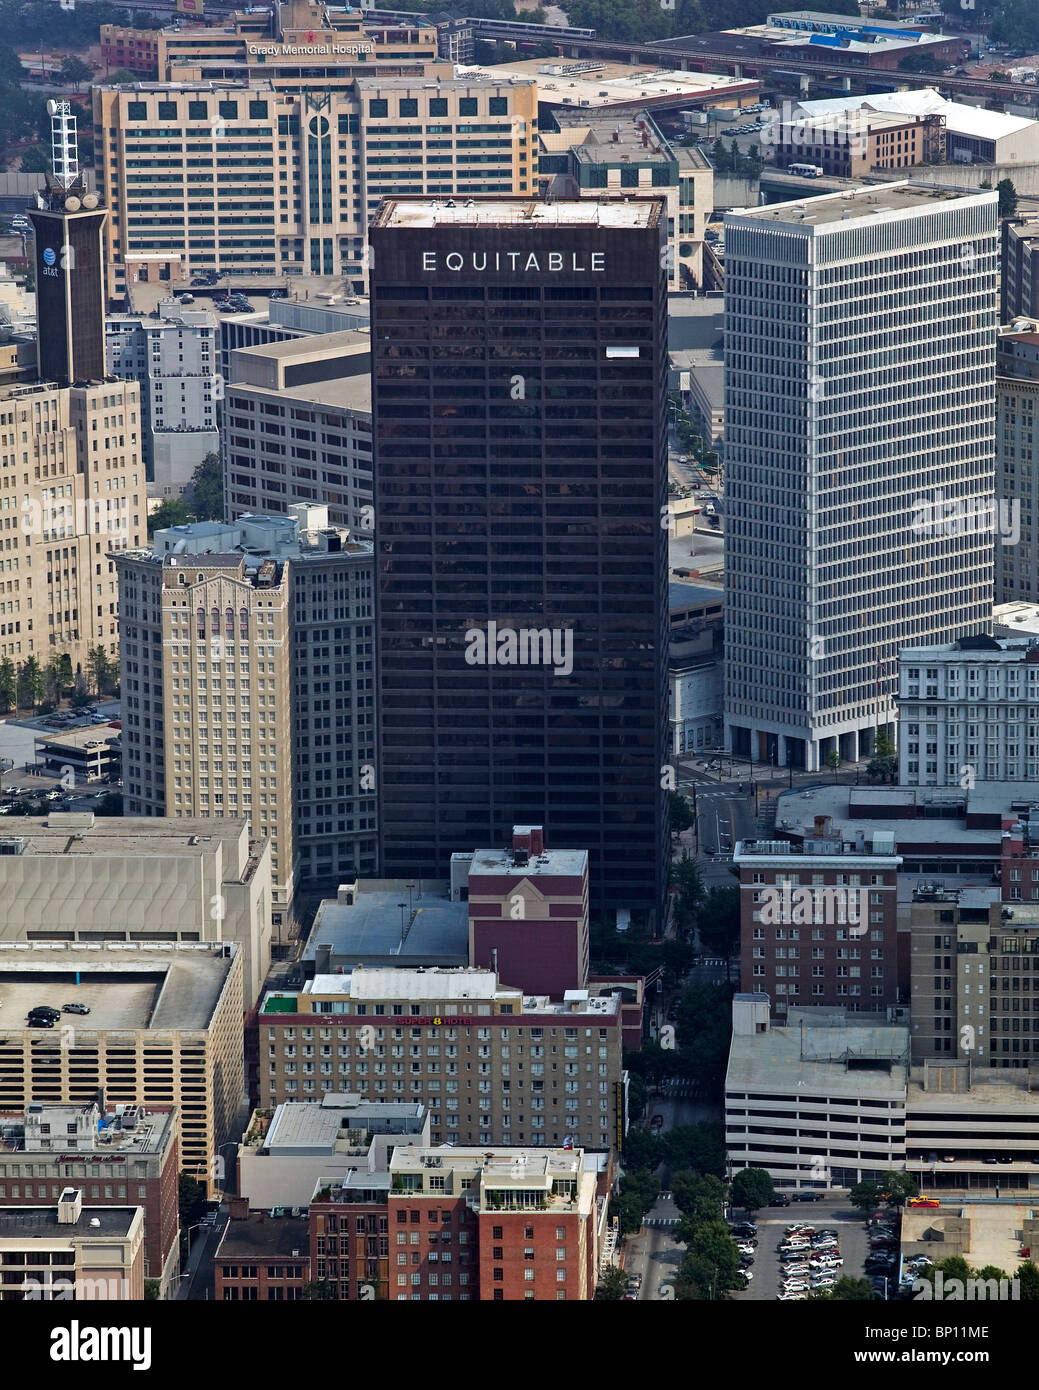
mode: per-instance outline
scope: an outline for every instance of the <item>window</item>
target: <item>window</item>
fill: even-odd
[[[399,114],[401,118],[412,117],[417,117],[418,113],[418,103],[417,99],[411,98],[401,98],[399,105]]]
[[[489,115],[508,115],[508,102],[507,98],[499,97],[491,97],[489,100]]]
[[[388,116],[388,101],[385,99],[371,99],[369,102],[369,118],[380,118]]]
[[[236,101],[230,100],[227,100],[218,102],[218,112],[221,119],[237,119],[238,115],[238,105]]]
[[[206,101],[190,101],[188,104],[188,117],[189,121],[202,121],[204,122],[208,120],[208,107]]]
[[[476,98],[464,97],[459,99],[459,114],[463,116],[478,114],[478,102]]]
[[[448,103],[447,99],[441,98],[432,98],[429,103],[429,113],[431,117],[444,117],[448,115]]]

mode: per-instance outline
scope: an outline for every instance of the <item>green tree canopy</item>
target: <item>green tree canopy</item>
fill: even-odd
[[[670,829],[672,833],[677,833],[691,828],[693,821],[692,808],[687,798],[677,792],[671,791],[669,795],[669,813]]]
[[[694,1224],[721,1219],[725,1201],[725,1183],[719,1178],[710,1174],[701,1174],[686,1170],[673,1173],[670,1182],[670,1188],[675,1204],[682,1213],[692,1218]]]
[[[776,1194],[770,1174],[762,1168],[748,1167],[741,1170],[734,1176],[730,1189],[730,1200],[733,1206],[742,1208],[749,1212],[753,1212],[767,1206]]]
[[[996,188],[999,198],[998,208],[999,216],[1003,218],[1009,218],[1015,216],[1018,208],[1018,195],[1013,181],[1009,178],[1004,178],[997,183]]]
[[[626,1279],[622,1270],[611,1265],[601,1275],[593,1297],[597,1301],[619,1301],[623,1299],[626,1289]]]
[[[78,92],[83,81],[88,81],[93,77],[94,69],[80,58],[70,54],[63,59],[60,70],[63,78],[71,83]]]
[[[186,1172],[180,1172],[178,1187],[179,1216],[181,1227],[185,1229],[198,1223],[206,1207],[206,1190],[203,1184]]]
[[[740,888],[736,885],[712,888],[697,912],[697,928],[702,946],[710,953],[728,958],[738,950],[740,935]]]
[[[197,520],[224,520],[223,475],[219,454],[210,452],[195,469],[188,490],[191,506]]]
[[[186,502],[179,498],[170,498],[161,502],[159,506],[149,513],[147,520],[148,536],[152,536],[156,530],[174,526],[186,524],[195,519]]]

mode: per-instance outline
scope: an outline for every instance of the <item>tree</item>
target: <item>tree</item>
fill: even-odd
[[[1010,178],[1004,178],[997,183],[996,190],[999,196],[998,213],[1001,218],[1009,218],[1015,216],[1018,206],[1018,197],[1014,183]]]
[[[720,1124],[704,1122],[695,1125],[675,1127],[662,1140],[667,1162],[671,1168],[688,1169],[721,1177],[725,1170],[724,1132]]]
[[[63,59],[60,70],[62,77],[66,80],[73,83],[74,89],[78,92],[83,81],[87,81],[93,77],[94,69],[77,56],[70,54]]]
[[[652,1172],[663,1160],[665,1151],[663,1142],[655,1136],[642,1129],[631,1129],[625,1140],[622,1159],[626,1173],[643,1172]]]
[[[718,1275],[716,1266],[708,1260],[697,1254],[688,1253],[681,1264],[675,1284],[675,1301],[709,1301],[718,1298]]]
[[[691,912],[706,896],[701,871],[696,861],[683,851],[682,857],[671,866],[671,882],[676,891],[676,895],[679,906]]]
[[[682,1213],[691,1217],[697,1222],[721,1219],[725,1200],[725,1183],[719,1178],[709,1174],[700,1174],[689,1171],[680,1171],[673,1174],[670,1180],[670,1188],[675,1204]]]
[[[738,949],[740,930],[739,907],[739,887],[735,885],[711,889],[697,914],[697,928],[701,945],[710,953],[728,958]]]
[[[219,454],[210,452],[194,471],[188,491],[193,509],[198,520],[222,520],[224,516],[223,475]]]
[[[87,670],[97,694],[98,698],[102,697],[107,686],[111,683],[114,674],[113,665],[103,647],[98,646],[88,651],[87,662]]]
[[[695,958],[693,947],[685,941],[675,941],[669,940],[664,942],[661,951],[665,973],[672,981],[678,982],[686,975],[693,965]]]
[[[5,657],[0,662],[0,709],[7,711],[14,707],[17,694],[17,677],[14,664],[10,659]]]
[[[601,1276],[594,1295],[595,1301],[618,1301],[622,1300],[626,1291],[627,1282],[623,1271],[616,1267],[611,1265]]]
[[[57,658],[59,677],[59,691],[64,692],[73,688],[74,684],[74,674],[70,655],[66,653],[60,653]]]
[[[730,1200],[733,1206],[740,1207],[751,1213],[769,1205],[775,1195],[775,1191],[771,1177],[765,1169],[749,1167],[738,1172],[733,1179],[730,1189]]]
[[[107,85],[118,85],[129,84],[141,80],[140,75],[124,68],[118,68],[107,76],[105,80]]]
[[[834,750],[829,753],[825,759],[826,766],[832,770],[834,777],[835,784],[837,780],[837,773],[841,765],[842,761],[839,751]]]
[[[1003,70],[995,69],[988,74],[988,80],[995,82],[1009,82],[1012,80],[1009,72]]]
[[[18,702],[20,706],[30,706],[34,709],[42,701],[45,691],[44,677],[38,661],[34,656],[30,656],[18,669],[17,685],[18,691]]]
[[[206,1190],[204,1185],[187,1172],[181,1172],[178,1185],[179,1218],[182,1229],[186,1229],[198,1223],[206,1207]]]
[[[40,145],[32,145],[22,152],[20,163],[21,172],[36,173],[51,173],[51,161],[45,150]]]
[[[307,1301],[338,1301],[338,1294],[335,1286],[325,1279],[320,1279],[308,1283],[304,1285],[299,1295],[300,1299]]]
[[[123,797],[117,793],[110,792],[105,794],[94,810],[94,814],[100,816],[123,816]]]
[[[179,525],[184,525],[195,519],[186,502],[179,498],[171,498],[163,501],[148,515],[147,522],[148,534],[150,538],[156,530]]]
[[[74,708],[81,708],[91,703],[91,698],[83,672],[80,668],[75,675],[73,683],[73,692],[69,703]]]
[[[1031,1259],[1019,1265],[1013,1277],[1020,1282],[1020,1301],[1039,1301],[1039,1269]]]
[[[888,1171],[883,1174],[882,1182],[887,1205],[891,1207],[900,1207],[907,1201],[909,1197],[917,1195],[919,1190],[917,1181],[911,1174],[904,1172]]]
[[[43,669],[45,692],[49,700],[57,702],[60,698],[62,673],[60,659],[57,654],[53,654],[49,659]]]
[[[160,1300],[161,1280],[153,1278],[146,1278],[144,1282],[144,1297],[145,1301]]]
[[[832,1289],[814,1289],[809,1295],[809,1299],[824,1301],[874,1301],[875,1297],[871,1283],[866,1277],[842,1276]]]
[[[869,1213],[875,1210],[880,1203],[884,1190],[879,1183],[872,1181],[863,1181],[851,1188],[849,1194],[849,1201],[853,1207],[865,1213]]]
[[[690,828],[693,823],[692,809],[687,799],[679,793],[672,791],[669,795],[669,819],[671,833],[679,833]]]
[[[689,1243],[689,1251],[712,1264],[717,1272],[717,1289],[721,1291],[737,1287],[739,1271],[739,1253],[728,1226],[722,1220],[703,1223],[697,1227]]]

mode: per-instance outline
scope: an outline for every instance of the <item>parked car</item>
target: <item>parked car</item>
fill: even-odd
[[[815,1202],[821,1200],[823,1194],[815,1191],[800,1191],[793,1194],[793,1201],[798,1202]]]
[[[288,299],[288,290],[284,288],[276,288],[270,292],[269,299]]]
[[[934,1208],[940,1207],[940,1201],[936,1198],[924,1196],[916,1196],[908,1199],[907,1205],[911,1207]],[[891,1235],[895,1234],[892,1230]]]
[[[771,1207],[785,1207],[790,1205],[790,1198],[787,1194],[777,1193],[768,1205]]]
[[[53,1029],[55,1025],[54,1020],[38,1016],[27,1019],[27,1026],[30,1028],[38,1028]]]
[[[89,1006],[79,1002],[63,1004],[61,1012],[65,1013],[83,1016],[89,1015],[91,1011]]]

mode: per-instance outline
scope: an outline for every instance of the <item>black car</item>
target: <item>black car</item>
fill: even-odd
[[[40,1028],[53,1029],[55,1026],[55,1020],[46,1017],[38,1016],[30,1016],[26,1023],[29,1028]]]
[[[822,1194],[814,1191],[802,1191],[793,1194],[793,1201],[798,1202],[814,1202],[822,1200]]]
[[[31,1019],[37,1017],[44,1018],[48,1018],[53,1022],[61,1017],[60,1011],[50,1006],[37,1006],[30,1010],[28,1017]]]
[[[776,1194],[768,1205],[771,1207],[786,1207],[790,1205],[790,1197],[785,1194]]]

